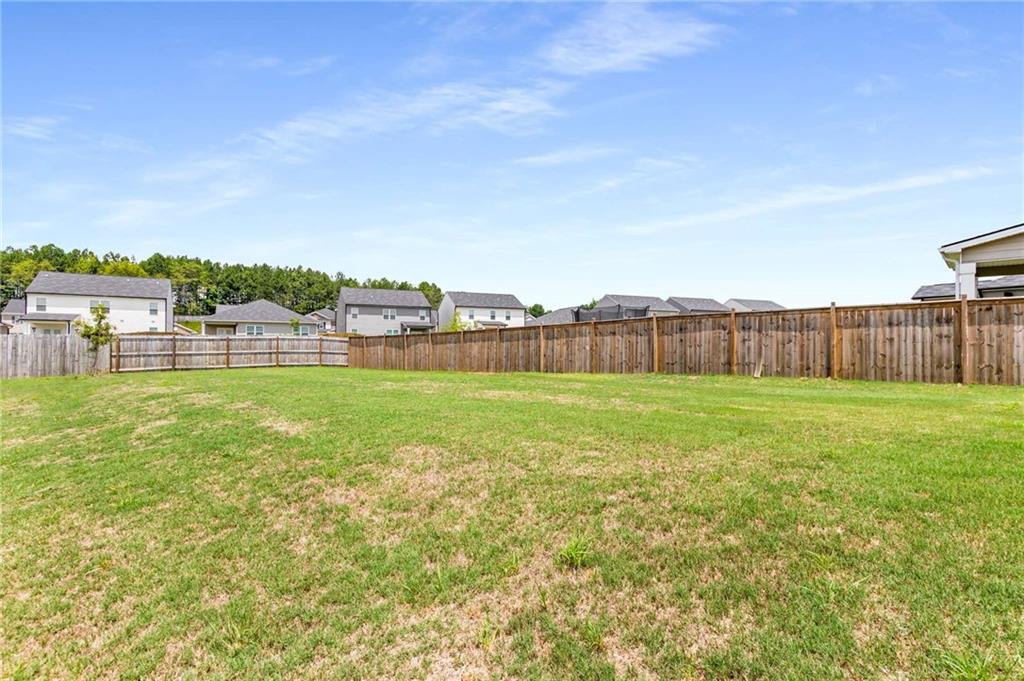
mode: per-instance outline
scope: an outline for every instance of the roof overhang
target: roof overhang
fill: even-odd
[[[1020,273],[1024,271],[1024,249],[1018,254],[1008,254],[1002,253],[995,257],[973,259],[968,251],[965,259],[965,251],[1006,239],[1024,236],[1024,222],[983,234],[942,245],[939,249],[940,254],[950,269],[956,269],[958,264],[962,261],[974,262],[978,263],[978,276],[991,276]]]

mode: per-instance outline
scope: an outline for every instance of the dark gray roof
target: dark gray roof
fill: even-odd
[[[310,313],[310,316],[314,315],[318,315],[331,320],[335,320],[335,310],[328,308],[322,308]]]
[[[705,298],[683,297],[675,296],[668,298],[668,302],[683,312],[729,312],[729,308],[715,300],[710,298]]]
[[[263,299],[240,305],[224,306],[229,309],[222,310],[204,318],[206,323],[229,322],[280,322],[287,323],[296,318],[303,322],[314,324],[316,320],[266,300]]]
[[[219,314],[227,311],[238,306],[234,304],[216,304],[214,314]]]
[[[726,303],[735,302],[755,312],[785,310],[785,307],[771,300],[759,299],[748,299],[732,298]]]
[[[171,294],[171,280],[143,277],[132,277],[66,273],[62,272],[39,272],[26,289],[27,293],[44,294],[48,293],[55,294],[88,295],[139,298],[169,298]]]
[[[3,309],[1,314],[21,314],[26,312],[26,298],[12,298],[7,303]]]
[[[431,307],[424,294],[418,290],[403,290],[360,288],[344,288],[340,288],[338,305],[339,309],[346,305],[389,306],[427,308]]]
[[[984,233],[961,239],[940,246],[940,250],[961,243],[984,237],[998,235],[999,233],[1008,231],[1022,227],[1024,227],[1024,222],[1016,224],[994,230]]]
[[[524,309],[527,307],[521,303],[516,296],[510,294],[488,293],[469,292],[459,291],[447,291],[446,295],[450,297],[456,306],[465,306],[495,308],[516,309]]]
[[[947,298],[951,299],[955,297],[955,283],[940,283],[920,286],[911,299],[920,300],[942,298]],[[1017,288],[1024,288],[1024,275],[1010,275],[997,278],[978,281],[978,290],[983,291]]]
[[[677,308],[659,297],[612,294],[607,294],[598,301],[596,307],[609,307],[619,305],[625,308],[643,308],[647,307],[651,310],[657,311],[676,312]]]
[[[80,313],[61,313],[39,312],[33,312],[25,314],[21,319],[32,321],[72,321],[82,316]]]
[[[576,321],[574,313],[577,307],[566,307],[551,311],[535,319],[526,322],[526,325],[530,326],[556,324],[571,323]]]

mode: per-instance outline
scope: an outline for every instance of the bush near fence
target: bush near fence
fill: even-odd
[[[820,308],[764,312],[675,316],[421,335],[359,337],[350,339],[350,366],[369,368],[491,372],[513,371],[627,373],[734,374],[760,376],[823,377],[891,381],[1024,385],[1024,301],[983,299],[909,304]]]

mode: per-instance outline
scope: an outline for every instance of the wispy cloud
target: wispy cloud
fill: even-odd
[[[607,157],[620,152],[619,149],[601,146],[579,146],[552,151],[544,154],[528,156],[516,159],[512,163],[529,166],[555,166],[585,162]]]
[[[303,76],[318,72],[330,67],[337,61],[337,57],[333,55],[323,55],[306,58],[289,60],[273,55],[258,55],[242,52],[230,52],[222,51],[214,54],[204,59],[200,62],[202,66],[253,71],[272,71],[290,76]]]
[[[960,68],[945,68],[943,71],[943,75],[952,78],[966,80],[975,79],[980,75],[978,71],[974,69]]]
[[[894,193],[942,185],[991,175],[996,172],[992,167],[984,165],[949,168],[877,182],[858,185],[811,185],[790,189],[776,195],[767,196],[755,201],[741,202],[727,208],[688,215],[672,220],[629,226],[622,231],[632,234],[649,234],[701,225],[733,221],[790,209],[847,202],[878,195]]]
[[[540,55],[550,69],[560,73],[579,76],[603,72],[633,71],[643,69],[663,59],[690,54],[713,46],[721,30],[720,26],[702,21],[674,11],[649,9],[643,5],[609,3],[596,10],[590,10],[581,23],[556,35],[551,43],[542,49]]]
[[[855,94],[864,97],[871,97],[890,92],[896,91],[900,89],[900,85],[897,79],[890,75],[884,74],[880,74],[863,80],[855,86],[854,90]]]
[[[33,116],[29,117],[5,117],[3,124],[4,133],[10,135],[29,139],[47,141],[53,139],[54,132],[63,119],[58,117],[40,116]]]
[[[655,182],[690,171],[700,163],[698,157],[684,155],[675,157],[642,157],[633,159],[617,174],[605,177],[598,181],[559,198],[560,203],[599,193],[616,190],[628,185]]]

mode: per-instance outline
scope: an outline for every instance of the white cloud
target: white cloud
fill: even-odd
[[[222,51],[214,54],[201,61],[201,65],[219,68],[255,71],[273,71],[290,76],[305,76],[325,69],[337,62],[337,57],[333,55],[323,55],[302,59],[288,60],[272,55],[255,55],[243,52],[230,52]]]
[[[102,203],[103,213],[96,221],[98,225],[121,227],[143,227],[161,221],[174,206],[172,202],[144,199],[124,199]]]
[[[332,55],[326,55],[308,59],[300,60],[289,65],[285,65],[280,69],[282,73],[292,76],[299,76],[308,75],[325,69],[336,63],[337,57]]]
[[[988,166],[968,166],[946,169],[861,185],[813,185],[794,188],[773,196],[767,196],[755,201],[739,202],[732,207],[684,216],[678,219],[630,226],[622,231],[632,234],[648,234],[701,225],[734,221],[780,211],[818,205],[836,204],[882,194],[895,193],[973,179],[994,174],[995,170]]]
[[[899,82],[893,76],[885,74],[880,74],[863,80],[854,88],[854,92],[858,95],[864,97],[870,97],[879,95],[884,93],[896,91],[900,89]]]
[[[663,10],[653,11],[642,5],[610,3],[595,11],[591,11],[581,23],[555,36],[554,40],[541,50],[540,55],[549,68],[557,72],[573,75],[640,70],[666,58],[690,54],[713,46],[721,27],[671,11]]]
[[[47,141],[52,139],[57,126],[61,123],[62,119],[57,117],[37,116],[29,117],[5,117],[3,129],[6,134],[30,139]]]
[[[600,146],[578,146],[558,150],[542,154],[529,156],[516,159],[512,163],[530,166],[554,166],[584,162],[606,157],[620,152],[618,149]]]

